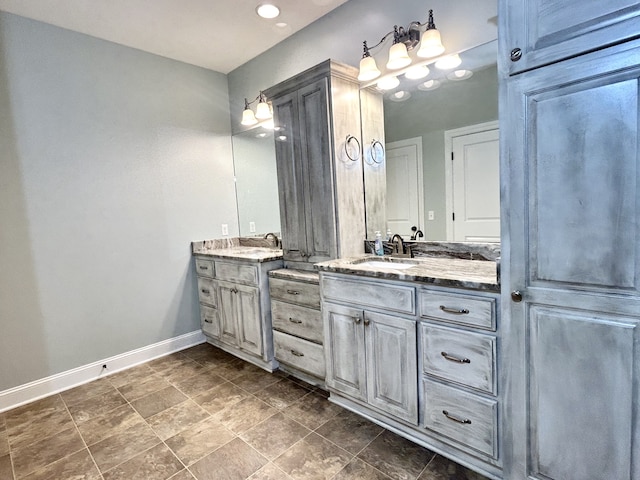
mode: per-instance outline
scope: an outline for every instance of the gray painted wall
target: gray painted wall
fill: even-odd
[[[221,236],[220,223],[228,223],[231,236],[238,232],[234,190],[227,76],[8,14],[0,14],[0,391],[198,329],[198,309],[190,249],[190,241]]]
[[[385,141],[390,142],[422,136],[423,154],[423,177],[425,218],[429,210],[433,210],[435,218],[432,222],[424,218],[425,240],[446,240],[445,152],[444,131],[491,121],[498,120],[498,89],[497,68],[491,67],[477,72],[467,80],[455,82],[445,80],[439,89],[431,91],[412,91],[410,100],[399,103],[385,100]]]
[[[433,9],[437,28],[441,31],[443,43],[449,52],[456,52],[497,39],[497,27],[495,21],[497,6],[497,0],[433,0],[427,4],[421,0],[350,0],[315,22],[229,74],[229,84],[232,126],[234,132],[241,130],[240,120],[244,97],[255,98],[259,90],[263,90],[329,58],[345,63],[357,66],[362,55],[362,43],[365,39],[372,46],[396,24],[406,26],[413,20],[425,21],[429,9]],[[385,55],[389,45],[372,53],[386,63]]]

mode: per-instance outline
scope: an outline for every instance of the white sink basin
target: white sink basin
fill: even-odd
[[[416,265],[408,263],[391,262],[373,260],[369,261],[363,262],[356,265],[382,269],[401,270],[413,267]]]

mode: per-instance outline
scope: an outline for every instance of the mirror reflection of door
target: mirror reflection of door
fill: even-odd
[[[408,240],[412,234],[411,228],[415,226],[419,229],[424,230],[422,223],[424,216],[424,201],[422,175],[422,138],[418,137],[399,141],[386,143],[386,150],[387,202],[386,206],[387,218],[387,227],[395,234],[400,234],[403,238]]]
[[[499,159],[499,134],[497,122],[489,122],[445,132],[446,158],[450,165],[446,171],[447,181],[447,209],[448,221],[447,236],[450,241],[485,242],[500,242]]]

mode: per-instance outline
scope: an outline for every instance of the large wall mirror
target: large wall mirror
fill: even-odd
[[[236,134],[232,138],[239,228],[241,236],[262,236],[269,232],[278,234],[280,230],[280,223],[276,164],[273,133],[272,129],[259,127]]]
[[[425,234],[416,240],[447,241],[499,241],[499,185],[497,135],[498,104],[497,57],[497,41],[460,52],[462,63],[454,69],[440,71],[432,67],[427,77],[414,80],[401,79],[400,86],[384,94],[385,141],[387,160],[387,227],[408,239],[412,234],[411,227],[416,226]],[[233,147],[240,235],[251,236],[280,231],[277,180],[273,132],[262,127],[233,135]],[[461,220],[469,220],[473,230],[470,234],[460,230]],[[449,159],[453,150],[457,157],[453,162]],[[469,70],[470,74],[454,73],[460,70]]]

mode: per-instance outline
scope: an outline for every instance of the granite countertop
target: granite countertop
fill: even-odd
[[[263,262],[275,260],[281,260],[283,257],[283,251],[272,246],[268,242],[263,245],[256,241],[252,242],[244,239],[231,238],[233,239],[215,240],[211,240],[196,242],[192,242],[192,254],[197,255],[209,256],[216,258],[240,260],[255,262]]]
[[[283,269],[270,270],[269,275],[271,277],[284,279],[316,284],[319,284],[319,275],[317,271],[306,271],[294,269],[283,268]]]
[[[353,274],[383,279],[419,282],[446,287],[452,287],[499,292],[500,288],[498,278],[498,264],[494,261],[420,257],[421,258],[397,258],[386,256],[365,255],[356,257],[345,258],[323,262],[315,265],[318,270],[328,272]],[[365,262],[383,262],[390,267],[380,265],[370,266]]]

